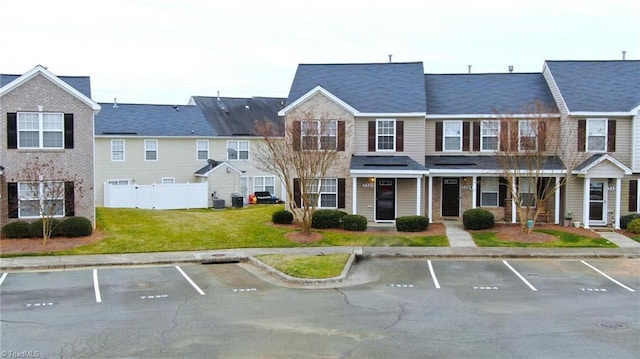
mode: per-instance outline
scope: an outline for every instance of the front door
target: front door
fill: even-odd
[[[378,221],[391,221],[395,220],[395,179],[383,178],[378,178],[376,181],[376,208],[375,219]]]
[[[442,217],[459,217],[460,211],[460,178],[442,178]]]
[[[601,226],[606,225],[606,210],[607,180],[590,180],[589,215],[589,225]]]

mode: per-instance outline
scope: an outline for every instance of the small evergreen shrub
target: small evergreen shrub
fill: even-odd
[[[627,231],[637,234],[640,233],[640,218],[636,218],[629,222],[627,226]]]
[[[620,217],[620,225],[621,229],[627,229],[628,224],[633,220],[637,218],[640,218],[640,213],[633,213],[631,214],[625,215]]]
[[[12,238],[26,238],[31,237],[31,232],[30,223],[25,221],[18,221],[12,222],[7,224],[3,226],[1,232],[3,237]]]
[[[315,210],[312,216],[312,228],[320,229],[333,228],[340,228],[341,218],[347,214],[341,211],[329,209],[318,209],[320,210]]]
[[[294,217],[292,213],[286,210],[281,210],[274,212],[272,215],[272,222],[275,224],[291,224],[293,221]]]
[[[429,219],[424,216],[413,215],[409,216],[404,216],[396,218],[396,227],[397,231],[402,232],[418,232],[423,231],[427,229],[429,224]]]
[[[479,208],[476,208],[467,210],[463,213],[463,224],[465,229],[474,230],[488,229],[493,227],[495,224],[494,215],[490,212],[486,210]]]
[[[361,215],[352,214],[348,214],[342,217],[342,223],[343,229],[350,231],[365,231],[367,227],[367,218]]]
[[[35,237],[39,238],[43,237],[43,219],[41,218],[30,223],[30,227],[31,237]],[[54,218],[50,218],[49,220],[52,227],[52,232],[50,233],[50,237],[55,237],[61,235],[60,229],[60,225],[61,221]]]
[[[91,221],[85,217],[78,216],[76,217],[69,217],[64,220],[60,225],[60,231],[62,235],[69,237],[80,237],[87,236],[91,235],[93,231],[93,227]]]

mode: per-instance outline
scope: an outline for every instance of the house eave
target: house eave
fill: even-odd
[[[318,85],[278,112],[278,116],[286,116],[286,114],[302,104],[317,94],[321,94],[327,97],[353,115],[359,114],[359,111],[354,108],[321,86]]]
[[[568,113],[569,116],[578,117],[619,117],[634,116],[637,112],[630,111],[628,112],[621,111],[615,112],[606,112],[586,111],[577,111],[573,112]]]

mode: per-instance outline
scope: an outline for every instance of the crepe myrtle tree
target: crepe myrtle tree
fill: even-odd
[[[278,176],[284,184],[289,200],[287,206],[301,224],[301,230],[303,234],[310,235],[313,215],[316,208],[321,188],[321,181],[336,158],[338,148],[337,133],[338,129],[335,120],[330,120],[323,116],[319,119],[308,112],[291,116],[290,120],[283,126],[278,126],[268,121],[257,121],[255,127],[256,133],[262,137],[262,142],[254,151],[254,157],[257,167]],[[299,196],[299,207],[297,197]]]
[[[497,155],[506,184],[508,197],[513,203],[517,213],[518,222],[524,235],[532,232],[537,218],[544,211],[547,203],[552,202],[556,193],[566,182],[579,160],[578,152],[573,144],[569,139],[573,138],[570,129],[561,125],[560,116],[557,111],[546,106],[539,102],[532,102],[516,115],[512,114],[498,113],[498,120],[487,126],[498,133]]]
[[[75,197],[83,193],[82,179],[77,176],[66,171],[63,164],[36,157],[24,163],[20,176],[20,182],[18,182],[18,209],[22,216],[29,217],[40,217],[42,224],[42,233],[43,245],[46,245],[54,232],[58,223],[54,218],[69,215],[73,215],[75,207]]]

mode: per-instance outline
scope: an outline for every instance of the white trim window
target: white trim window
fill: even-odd
[[[462,151],[462,121],[443,121],[443,151]]]
[[[125,186],[130,184],[130,180],[128,179],[109,179],[111,180],[107,180],[107,184],[113,186]]]
[[[245,140],[233,140],[227,141],[227,160],[249,160],[249,141]]]
[[[499,179],[496,177],[483,177],[481,181],[481,200],[480,207],[498,207],[499,185]]]
[[[537,151],[537,139],[536,122],[531,120],[520,120],[519,123],[519,151]]]
[[[535,188],[536,184],[534,179],[526,177],[518,178],[519,186],[519,194],[522,206],[527,207],[535,208],[536,204],[535,192]]]
[[[275,176],[254,176],[254,192],[259,192],[264,191],[268,192],[272,195],[276,194],[275,193]]]
[[[313,199],[315,195],[317,195],[316,208],[320,208],[333,209],[337,208],[338,204],[338,182],[337,178],[325,178],[321,179],[315,179],[309,189],[309,198]],[[318,185],[320,187],[318,190]]]
[[[338,125],[337,120],[303,120],[301,123],[301,145],[303,150],[336,150],[338,141]]]
[[[197,161],[198,160],[207,160],[209,157],[209,141],[207,140],[196,140]]]
[[[481,151],[497,151],[499,148],[499,141],[500,121],[494,121],[490,120],[488,121],[482,121],[481,124],[480,138],[481,144]]]
[[[17,117],[18,148],[41,149],[64,149],[64,114],[60,113],[24,112],[18,112]]]
[[[396,135],[396,119],[376,119],[376,151],[395,151]]]
[[[162,177],[161,182],[161,184],[175,184],[175,178],[173,177]]]
[[[121,139],[115,139],[111,140],[111,161],[125,161],[125,140]]]
[[[607,148],[607,119],[587,119],[586,124],[586,133],[587,131],[586,142],[587,142],[586,147],[587,151],[601,152],[605,152]]]
[[[41,218],[41,210],[46,215],[52,215],[55,217],[63,217],[65,212],[64,205],[65,196],[64,189],[65,189],[64,182],[52,181],[43,181],[39,182],[18,182],[18,198],[19,218]]]
[[[145,161],[157,161],[158,159],[158,140],[152,139],[150,140],[144,140],[145,157]]]

